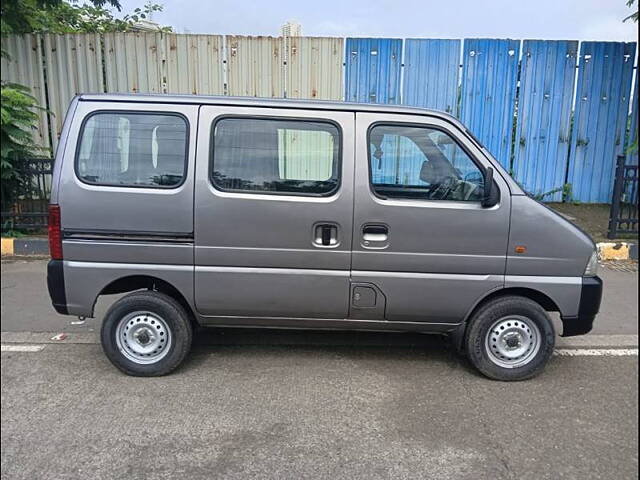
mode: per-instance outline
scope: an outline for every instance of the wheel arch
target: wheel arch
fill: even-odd
[[[93,315],[98,298],[104,295],[110,295],[133,292],[140,290],[151,290],[166,294],[178,302],[184,308],[188,315],[194,326],[198,324],[193,306],[191,304],[180,290],[168,281],[152,275],[138,274],[132,274],[123,276],[113,280],[101,289],[95,297],[91,311]]]
[[[497,298],[508,296],[520,296],[531,300],[539,304],[545,311],[552,312],[561,312],[558,304],[549,296],[541,291],[525,287],[508,287],[495,290],[490,292],[478,300],[475,304],[469,311],[460,325],[449,334],[453,344],[458,352],[464,351],[462,347],[467,328],[468,322],[483,305]]]

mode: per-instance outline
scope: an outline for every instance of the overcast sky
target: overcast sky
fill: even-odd
[[[622,19],[631,13],[624,0],[387,0],[272,0],[260,1],[238,0],[153,0],[164,5],[164,11],[153,15],[153,20],[164,25],[170,25],[177,32],[254,35],[278,35],[281,25],[289,19],[301,23],[304,36],[366,36],[389,37],[458,38],[471,37],[637,41],[637,24],[630,22],[622,23]],[[143,0],[121,0],[124,12],[129,12],[134,8],[143,4]]]

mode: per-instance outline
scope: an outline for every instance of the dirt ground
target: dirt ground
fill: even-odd
[[[610,205],[606,204],[584,204],[562,203],[548,203],[547,205],[562,214],[589,234],[596,242],[603,241],[611,241],[607,236],[610,209]],[[638,240],[638,235],[621,235],[616,238],[618,240]]]

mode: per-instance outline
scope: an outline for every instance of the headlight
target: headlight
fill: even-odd
[[[598,251],[594,250],[588,262],[584,272],[584,276],[591,277],[595,276],[597,275],[598,267],[598,257],[597,252]]]

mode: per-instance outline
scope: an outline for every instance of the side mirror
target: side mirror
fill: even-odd
[[[492,167],[488,167],[484,173],[484,188],[483,197],[481,203],[482,207],[489,208],[495,206],[498,202],[499,198],[496,191],[493,179],[494,171]]]

